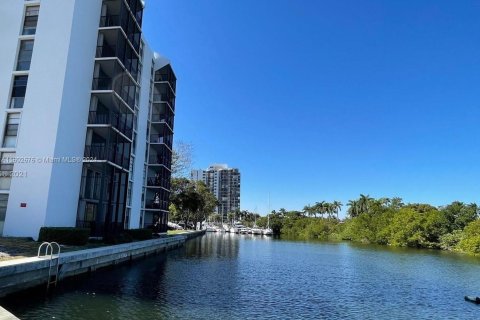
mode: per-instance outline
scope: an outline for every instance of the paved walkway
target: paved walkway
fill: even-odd
[[[5,309],[0,306],[0,320],[18,320],[20,319],[16,317]]]
[[[5,261],[30,257],[36,257],[40,243],[29,238],[4,237],[0,237],[0,262]],[[61,245],[61,252],[67,252],[87,249],[99,247],[105,245],[101,244],[88,244],[85,246],[71,246]]]

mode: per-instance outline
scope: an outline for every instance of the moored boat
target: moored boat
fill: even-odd
[[[255,226],[251,229],[251,233],[254,235],[262,235],[262,229],[261,229],[256,226]]]
[[[480,304],[480,297],[470,296],[466,296],[464,297],[465,301],[467,301],[472,302],[476,304]]]
[[[269,228],[265,228],[267,229],[263,229],[262,233],[264,234],[262,235],[269,236],[273,235],[273,230]]]

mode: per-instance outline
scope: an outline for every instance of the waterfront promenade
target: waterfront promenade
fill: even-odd
[[[184,245],[187,240],[204,234],[204,231],[195,231],[176,235],[163,238],[134,242],[117,245],[61,253],[59,257],[57,255],[42,257],[29,257],[0,261],[0,297],[19,291],[44,284],[46,285],[52,275],[59,281],[65,278],[88,272],[96,271],[97,269],[130,261],[150,255],[167,251]],[[58,262],[58,274],[56,267]]]

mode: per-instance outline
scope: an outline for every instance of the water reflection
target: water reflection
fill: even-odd
[[[134,319],[243,319],[247,318],[286,319],[320,318],[339,319],[444,319],[478,319],[479,307],[463,302],[464,294],[480,294],[480,259],[432,251],[356,245],[345,243],[324,243],[294,242],[258,236],[215,233],[190,241],[183,248],[133,263],[102,271],[71,281],[62,281],[55,295],[44,298],[42,290],[3,300],[0,304],[23,319]]]
[[[217,232],[215,233],[211,233],[207,236],[202,238],[198,241],[192,241],[187,243],[185,252],[186,258],[223,258],[236,259],[239,253],[239,241],[240,239],[238,235],[230,233],[223,233]]]

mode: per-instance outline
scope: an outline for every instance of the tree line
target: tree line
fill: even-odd
[[[438,207],[427,204],[417,203],[411,203],[405,204],[400,197],[375,199],[364,194],[357,199],[347,202],[347,217],[343,220],[338,219],[334,213],[339,212],[331,209],[327,211],[320,201],[312,206],[306,206],[300,211],[274,210],[270,215],[270,222],[274,232],[288,238],[328,240],[338,241],[345,240],[357,242],[407,247],[442,249],[480,255],[480,230],[479,209],[476,203],[467,204],[457,201],[447,205]]]

